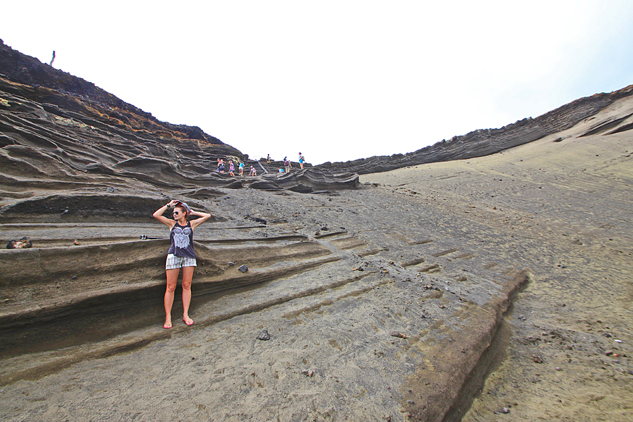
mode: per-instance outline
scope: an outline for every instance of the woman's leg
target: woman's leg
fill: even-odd
[[[164,298],[164,305],[166,316],[164,326],[164,328],[172,328],[171,314],[171,310],[173,305],[174,299],[174,295],[176,288],[177,284],[177,280],[179,273],[180,269],[178,268],[176,269],[170,269],[166,270],[166,275],[167,281],[166,290]]]
[[[188,313],[191,300],[191,285],[194,271],[194,267],[193,266],[189,267],[183,267],[182,297],[183,307],[183,321],[188,325],[193,325],[193,320],[189,317]]]

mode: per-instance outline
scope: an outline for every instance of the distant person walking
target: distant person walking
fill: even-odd
[[[52,58],[50,62],[50,66],[52,66],[54,61],[56,57],[56,53],[57,52],[53,51],[52,56]]]
[[[225,168],[224,165],[225,163],[223,159],[218,159],[218,172],[220,173],[224,173]]]
[[[287,159],[287,155],[285,158],[284,156],[284,162],[285,172],[289,174],[291,167],[292,169],[290,161]]]
[[[231,176],[235,176],[234,174],[235,166],[234,168],[234,163],[231,161],[229,161],[229,173]]]
[[[267,163],[270,163],[271,159],[271,158],[270,154],[267,154]]]
[[[300,168],[302,169],[304,168],[303,165],[305,161],[305,159],[301,152],[299,152],[299,160]]]
[[[195,266],[197,266],[195,253],[193,247],[193,232],[195,228],[209,219],[212,215],[205,213],[193,211],[186,203],[173,200],[153,213],[153,217],[170,228],[170,243],[166,263],[166,291],[164,297],[164,305],[166,316],[163,328],[168,329],[172,328],[171,311],[173,305],[178,276],[181,267],[183,271],[182,282],[183,322],[190,327],[194,322],[188,315],[191,299],[191,284]],[[174,219],[169,219],[163,216],[164,212],[174,206],[173,215]],[[187,221],[189,216],[195,216],[200,217],[191,222]]]
[[[244,174],[244,164],[242,161],[239,165],[239,173],[242,178],[244,176],[243,172]]]
[[[252,176],[256,176],[257,174],[256,175],[256,170],[254,166],[252,166],[250,167],[250,171],[249,175]]]

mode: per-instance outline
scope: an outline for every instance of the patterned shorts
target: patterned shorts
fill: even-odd
[[[166,261],[166,270],[173,269],[178,269],[184,267],[193,267],[197,266],[195,258],[183,257],[176,256],[172,254],[168,254]]]

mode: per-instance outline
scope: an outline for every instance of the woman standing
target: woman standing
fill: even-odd
[[[210,218],[210,214],[192,211],[188,204],[173,200],[153,213],[153,217],[170,228],[170,243],[166,263],[166,277],[167,281],[164,299],[164,305],[166,316],[163,328],[168,329],[172,328],[171,313],[180,267],[183,271],[182,284],[183,322],[190,327],[195,322],[189,317],[188,312],[191,300],[191,285],[196,259],[193,247],[193,232],[195,228]],[[174,207],[173,215],[174,219],[168,219],[162,215],[169,207]],[[200,218],[190,222],[186,219],[192,215]]]

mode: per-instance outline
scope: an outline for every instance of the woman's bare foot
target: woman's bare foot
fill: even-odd
[[[163,326],[164,329],[170,329],[172,328],[172,324],[171,319],[167,320],[166,320]]]
[[[183,316],[183,322],[188,326],[190,326],[194,324],[194,321],[188,316]]]

